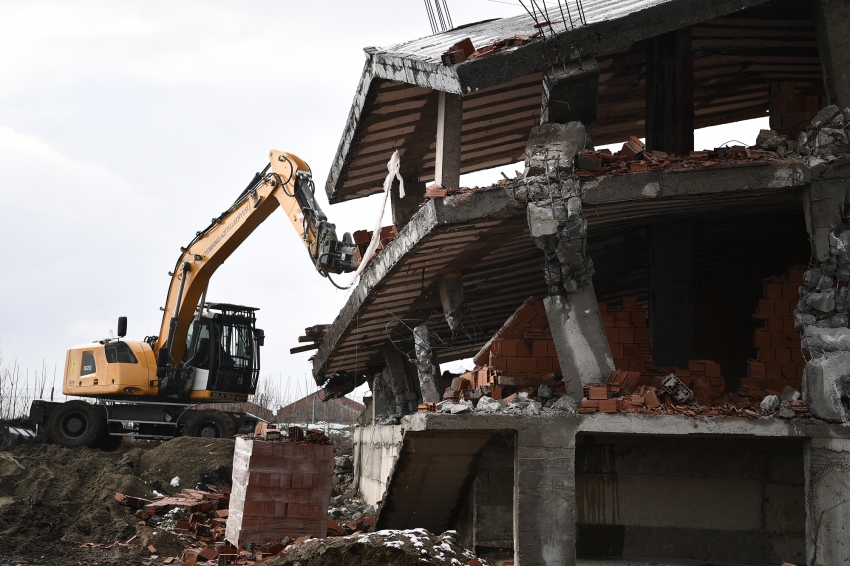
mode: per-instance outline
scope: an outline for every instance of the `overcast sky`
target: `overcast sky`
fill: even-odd
[[[374,198],[328,207],[324,186],[365,60],[362,47],[391,45],[431,33],[422,0],[275,2],[269,1],[65,2],[4,2],[0,10],[0,248],[0,346],[5,364],[16,359],[22,368],[56,367],[60,377],[67,347],[107,336],[119,316],[129,317],[129,339],[158,333],[168,284],[181,247],[231,204],[254,174],[267,163],[267,151],[273,148],[295,153],[311,165],[321,202],[339,233],[372,227],[377,212]],[[207,298],[259,307],[258,324],[267,334],[262,373],[291,393],[313,391],[308,354],[289,355],[304,327],[332,321],[346,297],[318,275],[284,214],[271,216],[214,275]],[[455,25],[519,14],[521,6],[490,0],[448,0]]]

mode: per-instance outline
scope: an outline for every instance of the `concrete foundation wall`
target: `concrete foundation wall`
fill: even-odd
[[[402,446],[403,441],[402,426],[380,426],[356,427],[354,437],[355,468],[357,476],[357,485],[364,500],[371,505],[377,505],[383,498],[391,475]]]
[[[799,439],[671,438],[642,436],[622,437],[578,435],[576,452],[576,485],[577,555],[582,556],[652,556],[656,557],[803,563],[805,558],[805,501],[803,441]]]

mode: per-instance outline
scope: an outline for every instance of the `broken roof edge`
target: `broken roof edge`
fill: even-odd
[[[366,52],[368,56],[325,188],[330,203],[333,204],[378,193],[383,188],[378,184],[370,194],[344,194],[341,187],[352,143],[359,128],[369,90],[374,79],[392,80],[414,86],[462,95],[506,83],[532,73],[540,72],[559,61],[570,61],[592,56],[668,32],[765,3],[770,0],[668,0],[610,20],[602,20],[557,33],[552,37],[505,49],[487,56],[449,66],[392,50],[408,44],[399,44],[386,49],[368,48]],[[469,29],[495,21],[490,20],[463,27]],[[521,15],[496,21],[517,20],[529,17]]]
[[[328,359],[370,295],[398,265],[401,260],[421,243],[424,238],[432,234],[441,227],[459,223],[517,213],[516,208],[521,204],[508,193],[504,186],[497,184],[484,190],[427,200],[411,219],[383,249],[363,273],[345,304],[329,327],[314,358],[313,377],[320,386],[333,370],[324,367]]]

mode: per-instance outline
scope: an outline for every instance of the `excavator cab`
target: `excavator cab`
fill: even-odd
[[[264,332],[256,327],[255,308],[223,303],[206,303],[190,326],[186,341],[186,350],[179,368],[168,368],[166,376],[160,384],[160,395],[172,397],[187,397],[193,399],[244,400],[256,390],[260,364],[260,348],[264,342]]]

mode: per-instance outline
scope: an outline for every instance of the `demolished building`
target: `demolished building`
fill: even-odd
[[[355,474],[364,499],[380,506],[377,528],[457,529],[466,547],[512,549],[517,565],[574,564],[577,556],[639,556],[832,565],[850,562],[850,543],[844,533],[850,517],[850,336],[846,314],[850,289],[850,229],[844,212],[850,203],[850,44],[850,5],[845,1],[647,0],[631,3],[585,0],[582,22],[559,17],[541,24],[528,15],[474,24],[385,49],[366,48],[367,61],[326,187],[332,204],[381,192],[389,154],[398,150],[406,196],[392,188],[391,203],[396,234],[367,267],[313,356],[313,375],[330,398],[367,382],[373,395],[357,437]],[[771,121],[754,147],[693,148],[693,129],[765,116]],[[525,170],[488,188],[463,189],[460,174],[525,160]],[[476,370],[464,377],[440,374],[439,363],[475,357]],[[596,149],[597,145],[624,142],[618,153]],[[498,400],[514,395],[513,411]],[[438,401],[457,409],[436,412]]]

